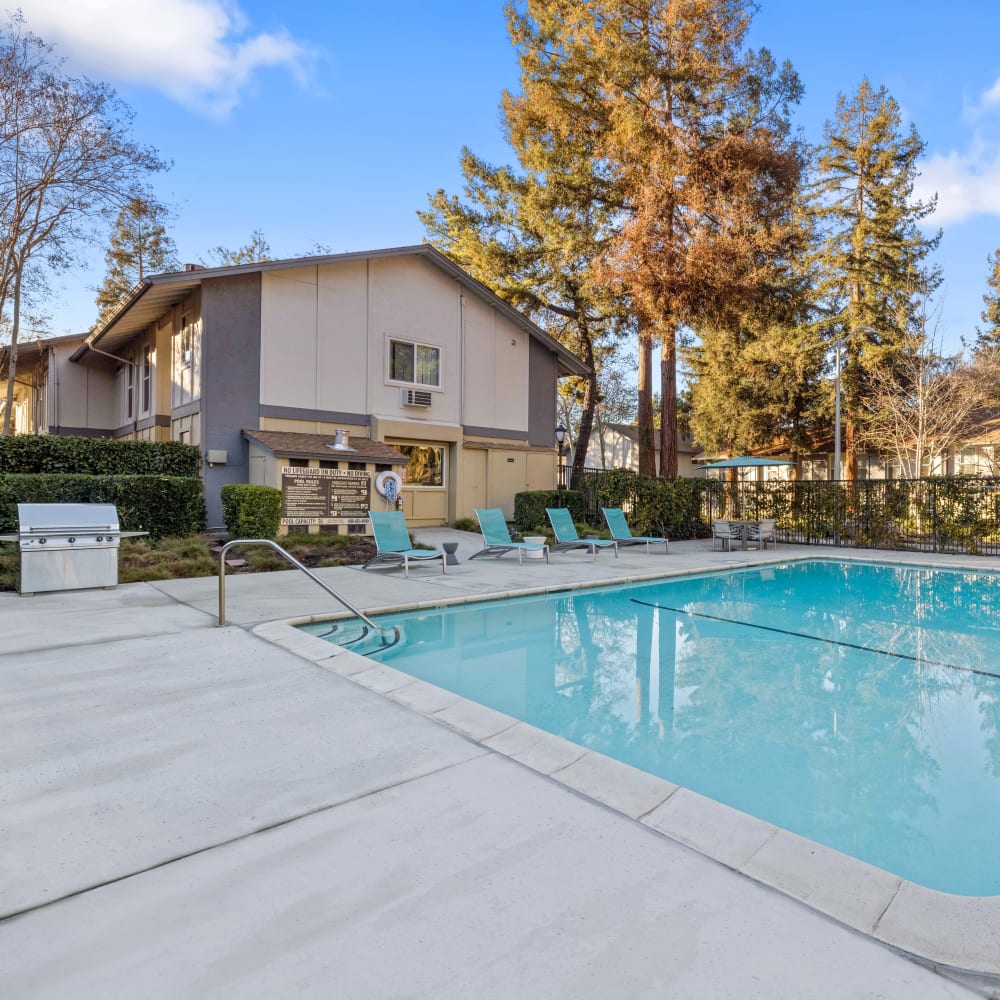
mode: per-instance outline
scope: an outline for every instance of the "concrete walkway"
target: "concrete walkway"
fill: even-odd
[[[228,628],[216,628],[217,580],[195,580],[38,596],[0,595],[0,703],[4,704],[0,757],[0,991],[4,998],[365,998],[741,998],[957,998],[977,995],[879,944],[428,718],[252,634],[248,625],[333,610],[328,596],[295,571],[229,578]],[[670,555],[569,553],[519,567],[515,558],[467,561],[479,537],[441,530],[417,533],[422,541],[459,540],[461,565],[440,571],[322,570],[321,576],[366,610],[468,596],[752,562],[774,554],[712,553],[707,542],[674,544]],[[809,556],[815,552],[784,547],[779,555]]]

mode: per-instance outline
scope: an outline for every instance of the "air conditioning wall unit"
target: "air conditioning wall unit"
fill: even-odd
[[[430,407],[432,403],[432,393],[424,390],[406,389],[401,389],[401,405],[412,407]]]

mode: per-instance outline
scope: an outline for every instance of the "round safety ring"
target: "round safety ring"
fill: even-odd
[[[397,473],[390,471],[383,471],[376,476],[375,485],[377,492],[382,496],[388,499],[395,499],[399,496],[402,485],[402,479]]]

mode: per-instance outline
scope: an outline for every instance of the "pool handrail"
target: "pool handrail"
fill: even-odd
[[[275,550],[296,568],[303,572],[333,597],[344,607],[374,630],[382,632],[383,628],[377,625],[362,612],[328,586],[299,561],[275,542],[267,539],[236,539],[228,542],[222,546],[219,555],[219,594],[218,627],[226,626],[225,611],[225,556],[228,551],[236,546],[265,545]]]

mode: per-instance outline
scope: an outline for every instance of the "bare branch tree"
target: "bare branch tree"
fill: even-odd
[[[871,395],[868,400],[861,443],[896,459],[903,476],[920,477],[924,468],[934,468],[949,452],[972,436],[1000,374],[1000,352],[982,352],[971,362],[960,355],[942,355],[933,338],[923,338],[907,344],[891,364],[872,366],[870,370]]]
[[[138,145],[130,138],[132,113],[105,84],[65,76],[52,48],[26,30],[22,16],[15,14],[0,35],[0,315],[10,306],[10,362],[7,375],[6,406],[0,437],[10,432],[18,341],[26,279],[32,267],[60,267],[68,264],[68,247],[88,234],[102,208],[125,202],[140,175],[165,168],[155,151]]]

